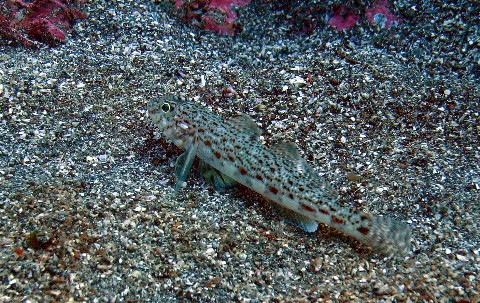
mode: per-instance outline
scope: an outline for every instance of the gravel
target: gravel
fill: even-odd
[[[468,1],[451,4],[395,1],[396,13],[407,19],[399,28],[376,29],[364,21],[348,33],[339,33],[327,27],[323,16],[318,18],[318,27],[309,35],[300,35],[286,16],[295,3],[279,12],[270,1],[253,3],[242,10],[243,33],[237,36],[219,36],[185,24],[174,12],[172,3],[155,1],[97,1],[87,4],[88,19],[78,23],[65,46],[35,50],[0,43],[0,301],[5,302],[446,302],[480,302],[479,267],[480,177],[479,56],[478,7]],[[308,234],[283,222],[261,197],[245,188],[218,193],[193,174],[179,196],[173,196],[175,161],[181,152],[158,134],[146,116],[146,102],[168,95],[195,101],[226,117],[239,112],[250,114],[262,128],[265,144],[286,140],[295,142],[311,165],[335,186],[343,203],[410,223],[413,230],[412,250],[406,257],[389,259],[368,250],[358,242],[322,225],[319,232]],[[330,3],[313,3],[325,12]]]

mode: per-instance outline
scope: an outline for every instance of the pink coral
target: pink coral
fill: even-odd
[[[235,8],[238,6],[244,6],[250,3],[252,0],[191,0],[189,1],[175,0],[176,8],[185,7],[187,21],[197,24],[207,30],[211,30],[223,34],[234,34],[241,31],[241,27],[237,20],[239,16]]]
[[[392,14],[389,9],[390,4],[385,0],[381,0],[375,4],[375,6],[366,10],[366,16],[370,23],[374,25],[380,26],[382,28],[389,28],[396,25],[401,22],[401,19]]]
[[[35,44],[35,42],[25,37],[18,31],[12,26],[12,22],[11,19],[6,17],[1,14],[0,15],[0,35],[3,39],[12,40],[18,41],[25,45],[30,46],[36,45]]]
[[[8,0],[2,11],[8,10],[7,14],[0,13],[0,36],[6,39],[18,41],[27,46],[38,46],[38,41],[46,43],[53,46],[65,42],[67,32],[71,30],[74,22],[78,19],[83,19],[87,17],[84,13],[73,8],[78,2],[70,0],[34,0],[31,4],[20,0]]]
[[[329,25],[333,27],[337,30],[339,31],[343,31],[345,29],[349,29],[356,25],[359,21],[360,20],[360,16],[353,11],[345,8],[346,7],[342,6],[341,7],[337,9],[331,17],[328,22]]]

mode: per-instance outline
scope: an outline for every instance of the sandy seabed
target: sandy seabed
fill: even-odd
[[[349,32],[340,33],[323,24],[309,35],[297,34],[285,11],[275,11],[271,2],[252,3],[242,11],[243,32],[236,36],[218,36],[183,23],[169,2],[95,1],[85,7],[90,17],[77,24],[66,45],[55,48],[29,49],[4,42],[0,47],[0,302],[475,302],[479,302],[480,136],[479,108],[480,41],[478,8],[467,1],[451,4],[396,1],[396,13],[405,19],[398,28],[376,29],[364,20]],[[225,117],[241,112],[252,116],[262,130],[267,146],[283,140],[295,142],[305,158],[337,190],[342,204],[409,223],[413,231],[412,248],[406,257],[386,258],[326,226],[311,235],[283,222],[261,198],[249,190],[218,193],[193,174],[179,196],[171,195],[175,184],[175,160],[182,152],[161,137],[146,116],[146,102],[169,95],[194,101]]]

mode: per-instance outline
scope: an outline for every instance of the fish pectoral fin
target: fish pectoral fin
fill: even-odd
[[[187,178],[189,172],[192,166],[196,153],[198,147],[198,143],[194,143],[190,148],[181,155],[179,157],[177,160],[176,165],[176,174],[178,179],[177,182],[174,192],[176,193],[180,190]]]
[[[282,206],[276,203],[272,203],[275,210],[277,214],[285,220],[293,225],[298,227],[307,232],[315,232],[318,227],[318,223],[314,220]]]
[[[211,166],[204,161],[200,159],[198,169],[201,177],[203,177],[207,183],[214,187],[218,192],[223,190],[232,188],[236,186],[237,182],[233,179]]]

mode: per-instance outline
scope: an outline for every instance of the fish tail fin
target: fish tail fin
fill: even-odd
[[[335,214],[330,221],[332,226],[349,235],[361,242],[369,246],[374,250],[389,256],[395,255],[400,256],[406,255],[410,249],[411,238],[412,232],[410,227],[405,223],[393,220],[387,217],[373,215],[366,213],[357,212],[353,213]]]
[[[373,249],[381,252],[388,256],[397,255],[402,256],[407,254],[410,250],[412,230],[406,223],[393,220],[387,217],[381,216],[371,216],[371,231],[368,235],[361,234],[365,237],[362,241],[367,241],[366,244],[370,245]]]

